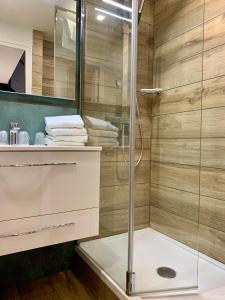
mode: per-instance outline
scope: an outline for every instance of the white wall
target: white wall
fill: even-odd
[[[26,93],[32,94],[32,56],[33,34],[33,30],[31,27],[29,28],[21,26],[6,23],[0,22],[0,44],[3,45],[11,47],[19,48],[24,50],[26,54]]]

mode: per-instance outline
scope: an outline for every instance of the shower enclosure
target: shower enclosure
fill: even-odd
[[[209,29],[208,40],[204,35],[211,10],[205,1],[184,1],[144,0],[142,12],[138,17],[138,1],[85,0],[83,4],[84,27],[83,36],[84,69],[83,74],[84,87],[82,98],[82,114],[109,121],[118,128],[118,145],[103,147],[101,161],[100,214],[100,235],[94,239],[86,241],[80,241],[77,250],[88,263],[92,265],[129,295],[141,295],[196,291],[198,289],[199,265],[206,275],[208,282],[212,282],[219,263],[225,263],[225,258],[222,254],[223,224],[213,224],[212,218],[216,219],[216,209],[210,207],[210,199],[221,197],[215,186],[218,174],[212,174],[210,167],[216,168],[216,158],[212,159],[213,147],[209,138],[214,137],[215,126],[211,124],[216,118],[216,114],[206,109],[213,107],[213,98],[215,91],[208,80],[214,77],[212,64],[208,67],[211,57],[206,51],[214,47],[210,42],[214,31]],[[209,115],[210,122],[206,123]]]

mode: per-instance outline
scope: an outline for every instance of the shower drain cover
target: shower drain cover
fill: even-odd
[[[172,269],[168,267],[161,267],[157,269],[157,271],[158,275],[164,278],[166,278],[171,279],[176,277],[176,272]]]

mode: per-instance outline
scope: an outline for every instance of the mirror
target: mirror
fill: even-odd
[[[76,89],[76,6],[76,1],[72,0],[0,0],[0,90],[3,91],[61,98],[75,101]]]

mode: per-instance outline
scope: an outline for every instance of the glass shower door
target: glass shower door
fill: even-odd
[[[133,254],[133,271],[135,275],[135,287],[132,294],[160,293],[167,292],[173,293],[194,290],[198,287],[198,241],[199,219],[200,185],[201,121],[201,110],[203,67],[203,19],[204,5],[203,1],[194,1],[189,2],[181,0],[173,3],[166,1],[156,1],[149,6],[149,2],[145,2],[139,25],[138,55],[137,94],[140,103],[150,103],[150,111],[148,118],[151,125],[149,132],[150,156],[146,163],[149,167],[149,208],[149,225],[139,230],[134,227]],[[161,93],[144,95],[139,92],[141,88],[153,88],[162,89]],[[143,37],[147,31],[152,33],[152,40],[150,44],[143,41]],[[148,63],[143,64],[143,53],[150,53]],[[136,210],[133,218],[139,218]],[[151,16],[147,18],[146,11],[150,12]],[[148,81],[144,80],[146,72],[148,76]],[[136,169],[136,180],[138,180],[137,167]],[[147,111],[143,111],[143,115],[147,115]]]

